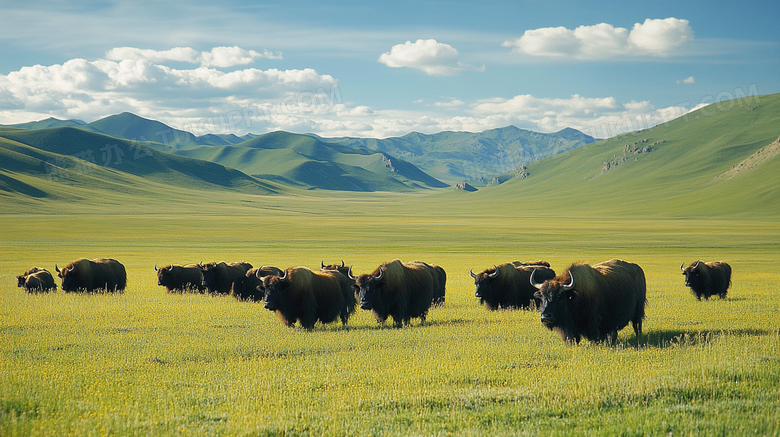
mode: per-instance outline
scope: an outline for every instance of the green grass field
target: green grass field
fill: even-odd
[[[780,257],[780,223],[774,218],[719,217],[694,219],[663,216],[596,214],[572,215],[561,209],[513,207],[495,210],[476,204],[465,193],[338,195],[343,197],[272,197],[217,193],[195,208],[189,203],[174,204],[165,211],[120,213],[59,203],[56,214],[0,215],[0,435],[593,435],[778,435],[780,429],[780,296],[777,292]],[[345,329],[339,324],[317,325],[313,332],[288,328],[261,305],[202,295],[168,295],[157,285],[153,264],[240,260],[283,267],[345,261],[361,274],[392,258],[421,259],[441,265],[448,271],[447,304],[431,311],[425,326],[416,321],[401,330],[379,325],[361,309]],[[647,274],[648,302],[645,334],[638,341],[630,328],[621,331],[617,347],[594,344],[567,345],[540,324],[538,311],[487,311],[476,302],[469,267],[479,271],[502,261],[547,259],[559,274],[573,261],[599,262],[617,256],[640,264]],[[128,269],[128,289],[119,295],[26,294],[15,285],[15,276],[35,264],[51,270],[81,256],[118,258]],[[698,302],[684,286],[678,265],[699,259],[728,261],[735,271],[728,299]]]

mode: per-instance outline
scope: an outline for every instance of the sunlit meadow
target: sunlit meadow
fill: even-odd
[[[0,216],[2,247],[0,275],[0,435],[585,435],[778,435],[780,431],[780,323],[778,228],[776,221],[617,218],[523,217],[435,204],[421,197],[399,206],[367,201],[327,214],[301,200],[270,200],[254,209],[219,213],[140,215]],[[245,260],[258,265],[319,267],[320,261],[353,263],[356,272],[365,272],[392,258],[421,259],[443,266],[448,273],[446,304],[431,310],[427,321],[398,329],[381,325],[360,309],[347,326],[318,324],[312,332],[286,327],[260,304],[198,294],[167,294],[157,284],[152,264]],[[559,274],[573,261],[599,262],[616,256],[640,264],[647,274],[648,304],[643,337],[636,339],[631,328],[621,331],[617,345],[567,344],[541,325],[537,311],[488,311],[476,301],[469,267],[478,271],[504,261],[547,259]],[[124,294],[90,295],[55,293],[28,295],[15,286],[15,276],[34,264],[52,270],[80,256],[118,258],[128,269],[128,288]],[[733,285],[726,300],[697,301],[684,286],[678,265],[700,258],[728,260],[734,269]],[[267,202],[282,202],[282,212],[269,213]]]

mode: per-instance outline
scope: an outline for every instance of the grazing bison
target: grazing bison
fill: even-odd
[[[704,262],[699,260],[684,269],[684,262],[680,267],[685,278],[685,286],[690,287],[693,293],[699,301],[703,297],[708,300],[711,296],[718,295],[722,300],[726,297],[727,291],[731,284],[731,269],[730,265],[724,262]]]
[[[347,286],[346,277],[337,271],[321,271],[315,272],[305,267],[300,266],[284,270],[283,275],[264,276],[263,281],[263,286],[265,290],[264,303],[265,308],[275,312],[284,324],[292,327],[299,320],[302,327],[308,330],[312,330],[316,322],[329,323],[340,317],[342,324],[346,325],[350,316],[355,310],[354,297],[350,306],[349,296],[354,296]]]
[[[29,269],[22,275],[17,275],[18,287],[24,288],[25,292],[29,293],[36,292],[45,292],[58,289],[51,274],[48,270],[37,267],[33,267]]]
[[[247,271],[253,267],[250,263],[242,262],[226,263],[224,262],[214,263],[207,264],[198,264],[202,274],[202,286],[206,288],[209,293],[216,294],[229,294],[233,287],[234,282],[238,279],[245,276]]]
[[[416,261],[423,264],[433,271],[434,281],[434,290],[432,300],[432,306],[440,306],[444,304],[446,295],[446,282],[447,278],[446,271],[442,267],[432,264],[428,264],[420,261]]]
[[[478,274],[474,274],[471,268],[469,273],[473,277],[476,288],[475,295],[486,308],[492,311],[499,309],[514,309],[518,308],[529,309],[533,303],[538,306],[540,302],[535,302],[534,294],[537,290],[530,284],[530,276],[536,270],[536,279],[541,282],[555,277],[555,273],[546,261],[539,261],[531,263],[525,263],[518,261],[505,263],[489,268]]]
[[[541,322],[551,330],[556,330],[565,342],[579,342],[583,335],[590,341],[601,342],[609,337],[612,344],[616,341],[619,330],[625,327],[630,320],[637,337],[641,335],[646,299],[646,285],[644,273],[640,266],[621,260],[613,259],[591,266],[587,264],[575,263],[562,275],[542,283],[537,282],[534,274],[531,278],[532,284],[540,290],[535,294],[541,301]]]
[[[399,259],[384,263],[377,268],[370,274],[363,274],[357,277],[353,276],[350,269],[349,276],[356,280],[356,286],[359,290],[359,304],[363,310],[372,310],[377,321],[384,323],[388,316],[392,316],[395,326],[399,327],[410,323],[411,318],[419,318],[424,323],[434,295],[437,278],[437,273],[426,264],[421,262],[414,262],[403,264]]]
[[[198,264],[190,264],[182,266],[173,264],[168,267],[157,268],[157,264],[153,267],[157,273],[158,281],[158,286],[164,286],[168,293],[177,292],[185,292],[191,290],[196,290],[201,293],[205,290],[202,284],[202,274]]]
[[[265,290],[262,283],[263,276],[280,276],[284,273],[281,269],[271,266],[263,266],[258,268],[253,268],[247,271],[245,275],[235,280],[231,293],[233,297],[240,301],[248,301],[259,302],[263,300]]]
[[[21,288],[24,287],[26,280],[27,277],[32,274],[40,271],[44,271],[47,270],[42,268],[35,266],[28,269],[21,275],[17,275],[16,277],[18,282],[17,286]]]
[[[103,290],[107,292],[123,291],[126,287],[127,277],[125,267],[119,262],[113,259],[101,258],[90,260],[81,258],[70,263],[61,270],[55,265],[55,269],[62,280],[61,289],[67,292],[86,292],[91,293],[99,290]]]

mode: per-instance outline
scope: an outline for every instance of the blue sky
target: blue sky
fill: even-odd
[[[776,1],[717,2],[708,1],[593,2],[520,0],[481,3],[446,1],[344,2],[286,1],[273,2],[213,1],[2,2],[0,18],[0,125],[54,117],[88,121],[127,111],[197,133],[261,133],[278,130],[334,136],[389,137],[413,132],[478,131],[510,125],[541,132],[554,132],[569,126],[601,138],[656,124],[699,106],[742,95],[780,93],[780,4]]]

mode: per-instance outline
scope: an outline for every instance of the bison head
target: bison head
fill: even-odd
[[[78,286],[79,282],[76,276],[76,266],[73,262],[61,269],[61,271],[55,263],[55,270],[58,274],[58,277],[62,279],[61,288],[64,291],[73,292],[78,291]]]
[[[384,266],[380,266],[373,274],[363,274],[356,278],[352,275],[350,266],[348,275],[350,279],[354,279],[356,282],[355,286],[359,289],[359,297],[358,301],[361,309],[368,310],[373,309],[377,298],[385,284],[384,277],[385,270]]]
[[[489,301],[494,301],[493,297],[495,296],[494,287],[499,276],[499,269],[494,264],[493,269],[488,269],[479,274],[474,274],[473,269],[470,269],[469,274],[474,278],[474,282],[476,287],[475,296],[480,299],[480,303],[485,303],[486,299]],[[494,310],[495,308],[489,304],[490,309]]]
[[[26,276],[24,275],[18,275],[16,276],[18,283],[18,287],[24,287],[25,285],[26,280]]]
[[[169,267],[165,267],[158,269],[156,263],[154,267],[157,273],[158,279],[158,286],[165,286],[171,283],[171,279],[172,271],[174,266],[172,265]]]
[[[704,284],[704,280],[703,278],[706,274],[705,270],[706,266],[699,260],[694,263],[685,269],[683,262],[680,267],[685,278],[685,286],[689,287],[695,290],[701,289]]]
[[[215,276],[217,271],[217,265],[218,265],[215,261],[214,263],[206,264],[200,263],[199,266],[201,270],[202,276],[202,286],[206,287],[210,287],[214,284],[215,280]]]
[[[540,301],[541,318],[541,322],[550,329],[552,329],[571,319],[569,308],[569,302],[577,297],[577,292],[573,290],[575,283],[573,275],[569,272],[570,281],[567,285],[557,279],[548,280],[540,284],[534,280],[535,270],[531,275],[530,280],[531,284],[539,290],[533,296]]]
[[[262,277],[262,286],[264,290],[264,307],[269,310],[274,311],[280,311],[284,309],[284,295],[292,283],[291,279],[289,276],[289,270],[285,270],[282,276],[275,275]],[[257,287],[260,289],[261,285]]]

